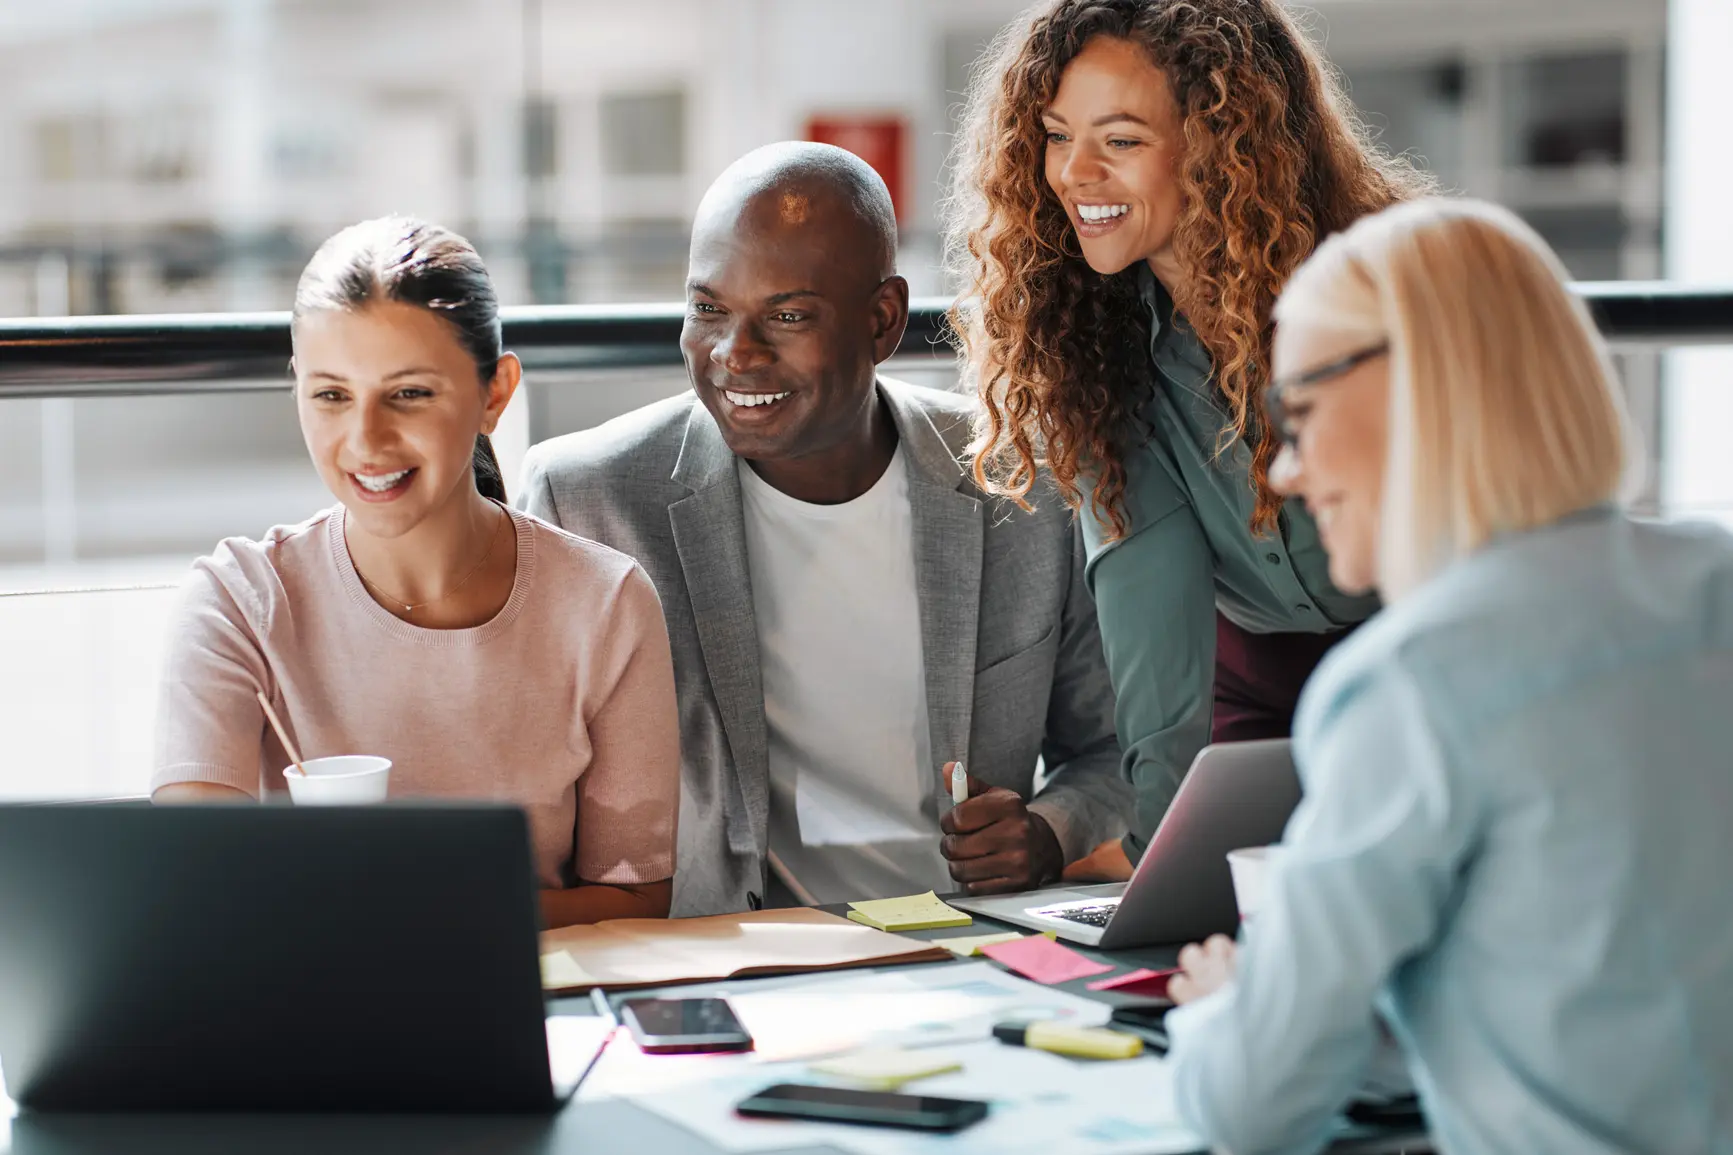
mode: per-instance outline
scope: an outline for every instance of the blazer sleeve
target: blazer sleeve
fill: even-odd
[[[532,448],[526,457],[521,478],[517,489],[518,497],[515,504],[517,508],[559,528],[566,529],[553,496],[552,489],[543,455],[538,448]]]
[[[1133,794],[1120,773],[1120,748],[1115,732],[1113,687],[1103,652],[1095,605],[1085,585],[1083,542],[1075,526],[1070,525],[1071,565],[1060,625],[1060,635],[1042,745],[1048,778],[1028,808],[1042,816],[1054,831],[1068,863],[1089,854],[1100,843],[1126,834],[1132,812]]]

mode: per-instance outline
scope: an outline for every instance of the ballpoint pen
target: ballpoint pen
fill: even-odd
[[[950,781],[950,788],[953,805],[960,805],[968,799],[968,780],[964,762],[958,761],[953,764]]]

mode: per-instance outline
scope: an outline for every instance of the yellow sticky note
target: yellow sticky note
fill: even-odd
[[[898,1049],[875,1049],[815,1062],[808,1067],[812,1072],[843,1079],[875,1090],[893,1090],[910,1081],[963,1069],[961,1061],[923,1051],[909,1051]]]
[[[851,920],[886,931],[903,931],[966,926],[972,925],[972,917],[949,906],[930,891],[919,895],[852,902],[848,916]]]
[[[932,945],[944,948],[961,957],[979,956],[982,948],[1004,942],[1014,941],[1027,936],[1020,932],[1004,932],[991,934],[945,938],[930,940]],[[1050,939],[1055,939],[1056,935],[1051,931],[1042,933]]]
[[[542,983],[544,989],[559,989],[572,987],[597,985],[596,979],[582,968],[567,950],[540,955]]]

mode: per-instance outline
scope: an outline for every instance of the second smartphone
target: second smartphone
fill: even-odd
[[[721,998],[655,999],[628,999],[621,1004],[621,1018],[642,1050],[648,1053],[690,1053],[747,1051],[753,1048],[752,1038],[736,1018],[726,1000]]]

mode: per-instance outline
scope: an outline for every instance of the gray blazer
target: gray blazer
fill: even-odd
[[[1112,689],[1083,572],[1082,542],[1064,505],[1051,495],[1032,513],[981,493],[958,461],[969,434],[970,401],[962,396],[881,379],[879,386],[896,422],[907,462],[931,738],[935,758],[947,760],[963,752],[974,776],[1030,796],[1039,756],[1047,769],[1047,783],[1030,805],[1051,824],[1069,861],[1125,831],[1133,799],[1120,774]],[[521,508],[576,534],[605,543],[639,559],[658,589],[672,644],[681,730],[683,783],[672,913],[683,916],[739,911],[758,905],[765,893],[769,798],[766,722],[737,463],[710,414],[688,393],[532,448],[519,491]],[[943,794],[936,765],[932,789]]]

